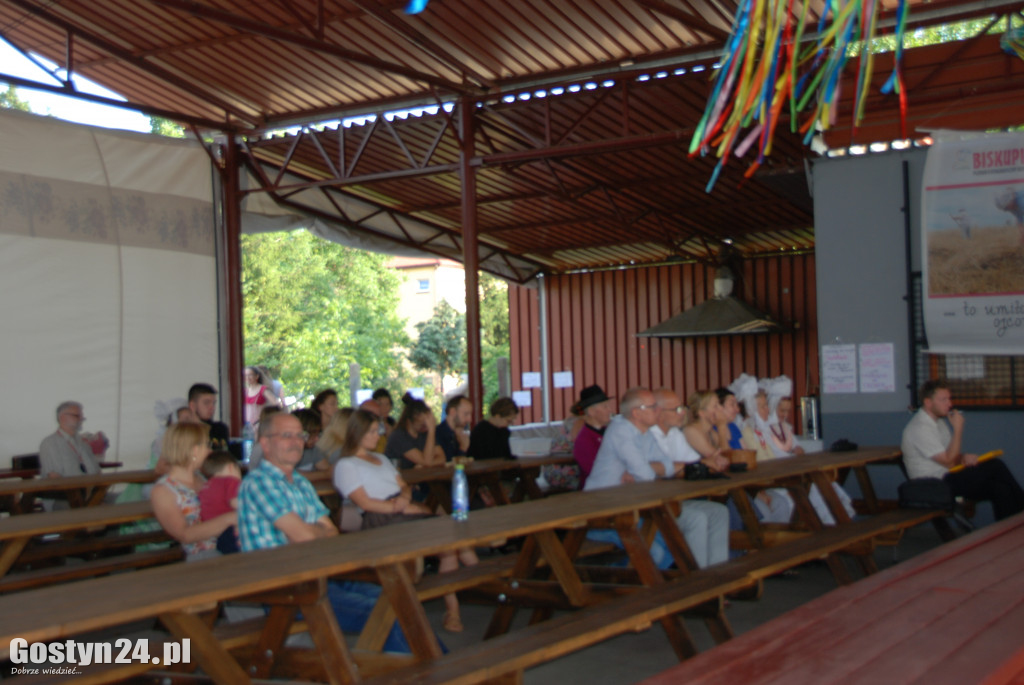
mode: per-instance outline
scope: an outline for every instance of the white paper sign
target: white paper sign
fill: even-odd
[[[822,370],[822,381],[823,393],[833,394],[840,393],[857,393],[857,357],[856,344],[842,344],[840,345],[823,345],[821,358]]]
[[[533,388],[541,388],[541,374],[538,372],[522,372],[522,386],[524,389]]]
[[[572,371],[563,371],[553,373],[553,388],[571,388],[574,384]]]
[[[372,399],[373,389],[360,389],[356,391],[356,395],[355,402],[357,407],[366,401]]]
[[[894,351],[894,343],[868,343],[859,345],[859,357],[860,391],[864,393],[880,393],[895,392]]]
[[[528,391],[514,391],[512,394],[512,398],[518,408],[528,407],[532,407],[532,392]]]

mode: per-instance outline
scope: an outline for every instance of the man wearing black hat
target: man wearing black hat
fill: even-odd
[[[599,385],[591,385],[581,391],[579,400],[573,407],[573,412],[583,416],[584,424],[576,438],[573,445],[573,456],[580,469],[580,485],[582,489],[592,469],[606,428],[612,419],[612,402]]]

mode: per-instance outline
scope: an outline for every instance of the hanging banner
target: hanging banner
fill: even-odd
[[[947,132],[932,135],[936,142],[929,150],[924,173],[922,200],[922,302],[929,352],[998,355],[1019,354],[1024,342],[1024,133],[974,134]]]

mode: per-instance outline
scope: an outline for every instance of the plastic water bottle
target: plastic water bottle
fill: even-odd
[[[242,428],[242,464],[247,465],[249,464],[254,441],[254,431],[252,425],[247,421]]]
[[[469,507],[469,493],[468,484],[463,464],[459,463],[455,465],[452,482],[452,517],[457,521],[465,521],[468,519]]]

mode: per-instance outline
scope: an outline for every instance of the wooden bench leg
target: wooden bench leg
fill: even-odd
[[[788,485],[787,487],[793,499],[797,515],[803,521],[814,531],[822,530],[824,527],[810,502],[806,488],[803,484]],[[853,580],[848,570],[841,559],[835,553],[829,553],[826,557],[826,562],[838,584],[843,585],[851,584]]]
[[[0,577],[5,576],[21,554],[30,539],[29,535],[24,537],[14,538],[8,540],[4,543],[2,552],[0,552]]]
[[[823,498],[836,521],[836,525],[847,525],[852,521],[835,491],[829,478],[823,473],[819,471],[811,474],[811,479],[818,488]],[[877,566],[872,555],[868,553],[854,555],[864,574],[870,575],[878,571]]]
[[[859,485],[866,510],[871,514],[876,514],[880,512],[880,507],[879,502],[865,464],[853,468],[854,473]]]
[[[360,635],[356,645],[356,650],[375,652],[381,651],[386,641],[395,620],[395,613],[388,598],[383,593],[379,598]]]
[[[511,578],[516,579],[530,578],[536,569],[540,554],[540,550],[533,536],[526,537],[515,566]],[[497,608],[484,635],[485,640],[508,632],[517,611],[517,607],[510,603],[505,603]]]
[[[315,603],[301,605],[301,610],[311,636],[318,649],[329,683],[333,685],[348,685],[359,681],[360,677],[354,661],[343,636],[326,593],[325,580],[320,580],[321,585],[325,588]]]
[[[288,634],[296,613],[296,606],[279,605],[271,607],[248,668],[249,673],[252,677],[264,679],[270,676],[273,664]]]
[[[388,598],[414,655],[421,659],[436,658],[442,655],[441,648],[419,599],[408,570],[404,562],[376,568],[383,592]]]
[[[658,507],[650,512],[651,519],[657,527],[677,567],[685,573],[697,570],[699,567],[682,534],[674,517],[663,508]]]
[[[694,558],[676,521],[664,508],[657,508],[650,513],[656,524],[679,569],[685,572],[691,572],[699,570],[698,564]],[[732,638],[733,634],[731,627],[722,610],[721,597],[701,615],[710,633],[718,645]]]
[[[633,525],[618,529],[619,537],[632,563],[644,585],[651,586],[659,585],[665,582],[663,575],[654,563],[650,555],[649,549],[645,544],[638,530]],[[698,651],[695,646],[691,635],[678,615],[671,615],[659,619],[673,649],[680,661],[696,655]]]
[[[734,503],[742,520],[746,534],[753,549],[761,549],[765,547],[764,535],[749,495],[744,488],[738,488],[729,491],[729,495]]]
[[[554,530],[544,530],[538,532],[534,537],[539,545],[544,557],[570,602],[575,607],[585,606],[589,600],[589,593],[583,585],[578,574],[573,566],[572,560],[569,556]]]
[[[160,615],[160,620],[176,639],[182,640],[188,637],[191,641],[191,648],[204,672],[220,685],[248,685],[251,680],[238,663],[221,645],[214,636],[211,630],[198,615],[182,612],[169,612]]]

